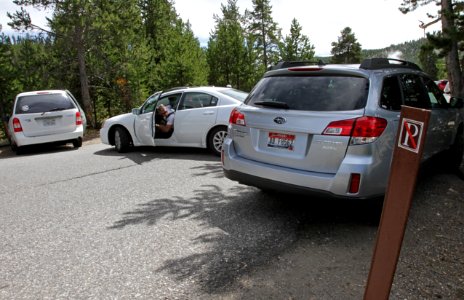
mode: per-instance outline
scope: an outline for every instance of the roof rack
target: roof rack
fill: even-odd
[[[317,65],[321,66],[326,64],[321,60],[316,60],[318,61],[280,61],[275,65],[268,68],[268,70],[275,70],[285,68],[295,67],[300,66]]]
[[[392,58],[369,58],[371,59],[367,59],[363,60],[360,66],[361,69],[372,70],[382,69],[387,68],[407,68],[422,71],[420,67],[416,64],[411,62]]]

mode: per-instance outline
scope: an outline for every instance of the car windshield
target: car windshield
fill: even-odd
[[[235,89],[226,89],[218,91],[221,93],[231,97],[239,101],[243,102],[248,95],[248,93]]]
[[[40,95],[35,95],[25,96],[19,97],[16,106],[15,110],[15,114],[24,114],[39,113],[53,111],[57,111],[71,109],[76,108],[72,101],[66,95],[62,94],[42,94]]]
[[[290,109],[295,110],[318,111],[340,111],[361,109],[365,106],[367,99],[369,85],[367,78],[348,76],[274,76],[263,78],[251,92],[245,104],[261,107]]]

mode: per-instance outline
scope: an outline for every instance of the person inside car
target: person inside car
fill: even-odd
[[[171,137],[172,134],[174,129],[173,125],[174,123],[174,111],[168,107],[162,104],[157,107],[155,121],[156,119],[155,130],[155,138],[167,138]]]

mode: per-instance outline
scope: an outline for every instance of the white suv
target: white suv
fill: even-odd
[[[19,151],[21,147],[29,145],[56,142],[66,143],[71,142],[75,148],[81,147],[84,133],[86,126],[86,118],[84,112],[77,101],[69,91],[63,90],[45,90],[41,91],[25,92],[17,95],[13,107],[13,111],[8,123],[8,132],[11,148],[15,151]]]
[[[462,113],[462,99],[452,98],[448,104],[435,82],[414,63],[384,58],[367,59],[360,65],[315,65],[297,66],[285,62],[265,74],[253,89],[244,103],[231,113],[227,137],[224,142],[222,159],[225,176],[241,183],[265,189],[301,192],[318,192],[337,197],[354,198],[367,198],[380,196],[385,193],[402,104],[432,110],[424,150],[424,160],[440,152],[447,151],[447,162],[451,168],[458,168],[462,161],[464,145],[464,123]]]

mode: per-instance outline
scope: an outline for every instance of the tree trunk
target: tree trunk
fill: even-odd
[[[458,48],[458,44],[455,33],[456,29],[454,10],[452,6],[452,0],[441,0],[442,11],[441,15],[442,27],[442,31],[445,36],[446,37],[450,38],[451,44],[450,50],[446,56],[446,62],[448,79],[450,82],[451,92],[452,96],[464,98],[464,85],[460,63],[459,59]]]
[[[81,86],[81,92],[82,100],[88,123],[91,127],[96,128],[96,123],[94,117],[93,108],[90,97],[88,81],[86,70],[85,53],[85,48],[83,38],[83,31],[82,27],[76,29],[76,35],[75,42],[78,57],[79,73],[80,80]]]

